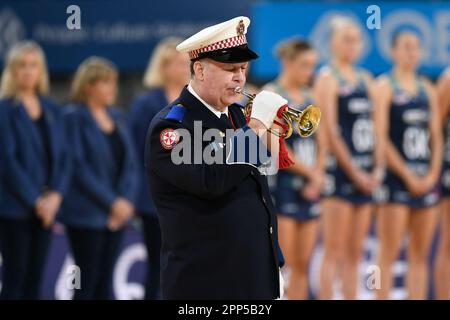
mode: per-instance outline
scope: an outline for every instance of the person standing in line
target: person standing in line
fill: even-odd
[[[420,59],[421,44],[418,35],[409,31],[400,31],[393,36],[391,52],[394,63],[392,71],[380,77],[377,82],[376,108],[380,110],[380,115],[375,124],[382,130],[379,138],[385,141],[387,170],[384,186],[386,193],[386,199],[377,212],[377,233],[379,244],[378,265],[380,269],[380,280],[381,288],[376,291],[377,299],[388,299],[393,280],[392,265],[398,257],[404,235],[408,235],[407,257],[408,265],[405,285],[407,289],[409,299],[426,299],[428,290],[429,273],[428,261],[431,243],[434,235],[439,207],[440,195],[438,184],[442,163],[443,145],[439,108],[435,90],[431,83],[416,73]]]
[[[90,57],[83,61],[76,71],[72,85],[72,104],[65,113],[64,119],[71,152],[71,160],[74,170],[71,187],[64,204],[60,220],[66,227],[75,262],[81,271],[81,289],[75,290],[74,300],[111,299],[113,272],[125,225],[134,213],[134,205],[137,189],[137,162],[130,132],[124,117],[113,106],[117,93],[118,70],[110,61],[99,57]]]
[[[189,69],[189,56],[185,53],[181,53],[176,50],[176,46],[180,43],[181,39],[170,37],[162,40],[155,48],[144,76],[144,84],[147,89],[145,93],[135,98],[131,105],[128,118],[130,128],[137,152],[137,162],[139,170],[139,188],[136,203],[136,213],[142,220],[144,240],[147,251],[148,265],[145,286],[145,299],[159,299],[160,291],[160,259],[161,233],[155,207],[151,197],[148,182],[145,176],[144,162],[145,140],[150,122],[153,118],[163,107],[176,99],[184,87],[189,81],[190,74]]]
[[[450,120],[449,116],[450,104],[450,68],[447,68],[439,78],[437,86],[437,91],[440,108],[440,114],[444,131],[444,157],[443,168],[441,178],[441,184],[442,198],[440,226],[440,237],[437,254],[435,261],[434,279],[435,297],[441,300],[450,299]]]
[[[309,295],[308,274],[311,256],[317,240],[320,212],[320,196],[324,179],[325,149],[323,141],[323,130],[319,130],[315,135],[303,138],[296,134],[287,140],[287,147],[295,164],[286,170],[279,171],[275,178],[276,182],[273,193],[278,213],[279,234],[280,244],[286,260],[285,269],[288,275],[288,287],[286,291],[287,298],[292,300],[307,299]],[[317,61],[317,54],[309,43],[298,38],[283,41],[277,48],[277,55],[280,60],[282,69],[278,78],[264,86],[265,90],[275,92],[287,98],[290,106],[299,110],[303,109],[314,102],[310,85]]]
[[[12,47],[7,57],[0,84],[0,166],[3,170],[0,183],[0,249],[3,260],[3,273],[0,299],[39,299],[42,278],[48,250],[51,240],[51,229],[69,185],[71,169],[67,157],[67,143],[65,139],[61,108],[47,97],[49,90],[49,77],[44,53],[40,46],[33,41],[23,41]]]
[[[356,299],[359,275],[358,268],[362,257],[364,241],[370,225],[374,203],[372,195],[381,183],[384,170],[381,143],[375,143],[376,129],[373,124],[373,120],[376,115],[372,102],[374,97],[373,80],[369,73],[355,65],[363,47],[361,31],[358,25],[348,17],[334,17],[331,23],[331,62],[319,71],[315,85],[315,95],[317,104],[323,109],[324,127],[331,156],[327,160],[327,179],[325,186],[325,197],[322,202],[322,213],[324,253],[320,275],[319,299],[331,299],[333,295],[333,285],[336,279],[341,278],[343,299]]]

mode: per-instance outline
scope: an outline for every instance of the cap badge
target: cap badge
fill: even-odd
[[[245,27],[244,22],[243,20],[240,20],[236,28],[237,36],[243,36],[245,31]]]

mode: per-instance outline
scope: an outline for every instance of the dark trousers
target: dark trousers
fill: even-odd
[[[161,233],[158,218],[154,216],[142,215],[144,239],[148,257],[148,264],[146,281],[145,286],[145,300],[154,300],[160,298],[160,260],[161,238]]]
[[[83,228],[67,227],[68,234],[72,251],[76,265],[80,268],[81,278],[80,277],[81,289],[75,289],[74,300],[104,300],[113,299],[112,294],[112,284],[113,272],[117,257],[120,248],[123,232],[123,230],[112,232],[106,229],[99,230]]]
[[[0,218],[0,249],[3,260],[2,271],[3,269],[2,282],[2,287],[0,295],[0,299],[10,300],[25,299],[35,300],[39,299],[42,279],[43,274],[46,263],[46,259],[51,237],[51,230],[42,228],[42,222],[34,215],[30,220],[19,220]]]

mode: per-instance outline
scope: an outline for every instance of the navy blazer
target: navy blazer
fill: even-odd
[[[71,185],[67,196],[63,204],[63,209],[59,219],[63,223],[70,226],[100,229],[106,227],[108,217],[113,201],[118,197],[124,197],[134,203],[137,189],[137,177],[138,173],[136,165],[135,154],[128,128],[122,120],[119,112],[111,108],[107,108],[114,121],[124,148],[124,156],[123,167],[119,169],[120,173],[117,186],[114,181],[115,162],[110,160],[114,155],[107,140],[86,105],[70,106],[64,116],[64,120],[70,145],[70,157],[74,170]]]
[[[38,129],[33,122],[22,103],[16,99],[10,98],[0,100],[0,166],[2,170],[0,189],[0,216],[15,219],[24,219],[29,218],[33,215],[36,199],[46,190],[59,191],[64,197],[70,183],[70,163],[67,161],[68,157],[62,118],[62,109],[47,98],[39,97],[43,113],[45,125],[49,139],[50,160],[49,177],[46,176],[47,156],[44,144]]]
[[[151,121],[154,117],[162,108],[168,104],[167,98],[163,89],[152,89],[147,92],[137,97],[131,105],[128,120],[132,135],[136,148],[139,173],[139,188],[136,201],[136,206],[137,210],[140,214],[156,216],[156,210],[150,194],[150,189],[149,184],[146,178],[144,164],[145,146],[145,142],[149,125]]]

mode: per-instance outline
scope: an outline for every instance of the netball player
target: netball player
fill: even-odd
[[[385,181],[387,193],[387,202],[381,206],[377,216],[377,233],[379,240],[379,248],[378,265],[381,271],[381,288],[376,292],[379,299],[387,299],[392,285],[392,266],[399,254],[403,237],[408,233],[409,241],[407,250],[408,264],[406,282],[409,299],[426,299],[428,279],[428,254],[434,231],[438,208],[439,194],[436,185],[440,174],[443,148],[438,106],[434,90],[431,84],[417,74],[420,57],[421,44],[416,34],[408,31],[401,31],[395,35],[392,41],[392,56],[394,63],[392,70],[387,74],[380,77],[377,83],[376,107],[380,110],[381,115],[377,120],[376,126],[382,128],[381,139],[385,139],[387,164],[388,168]]]
[[[290,169],[278,171],[276,188],[274,195],[279,214],[278,216],[280,243],[286,260],[286,267],[290,270],[289,283],[286,293],[288,299],[308,299],[308,272],[310,260],[316,241],[318,228],[318,219],[320,211],[319,203],[324,174],[325,157],[323,144],[319,143],[319,134],[317,133],[307,138],[303,138],[295,134],[287,140],[288,148],[295,163]],[[277,93],[288,99],[290,106],[301,110],[313,102],[312,91],[309,86],[317,61],[317,54],[307,42],[297,38],[284,41],[277,47],[277,55],[281,63],[281,72],[277,79],[266,85],[266,89]]]
[[[442,192],[441,220],[440,239],[435,266],[435,297],[438,299],[450,299],[450,122],[448,117],[450,108],[450,69],[446,69],[443,73],[438,82],[437,88],[440,110],[440,115],[444,128],[445,139],[444,156],[443,168],[441,180]]]
[[[381,182],[383,167],[379,145],[374,143],[373,109],[371,100],[373,93],[373,81],[369,73],[355,65],[363,46],[361,30],[351,19],[344,17],[336,17],[331,24],[330,44],[331,48],[331,59],[328,65],[324,66],[319,73],[315,86],[315,94],[318,104],[323,111],[323,127],[326,131],[330,154],[327,168],[328,182],[326,198],[323,203],[323,226],[324,254],[320,277],[319,299],[332,299],[334,281],[340,276],[342,283],[342,291],[344,299],[355,299],[357,293],[358,267],[363,249],[363,243],[370,224],[373,205],[372,194]]]

